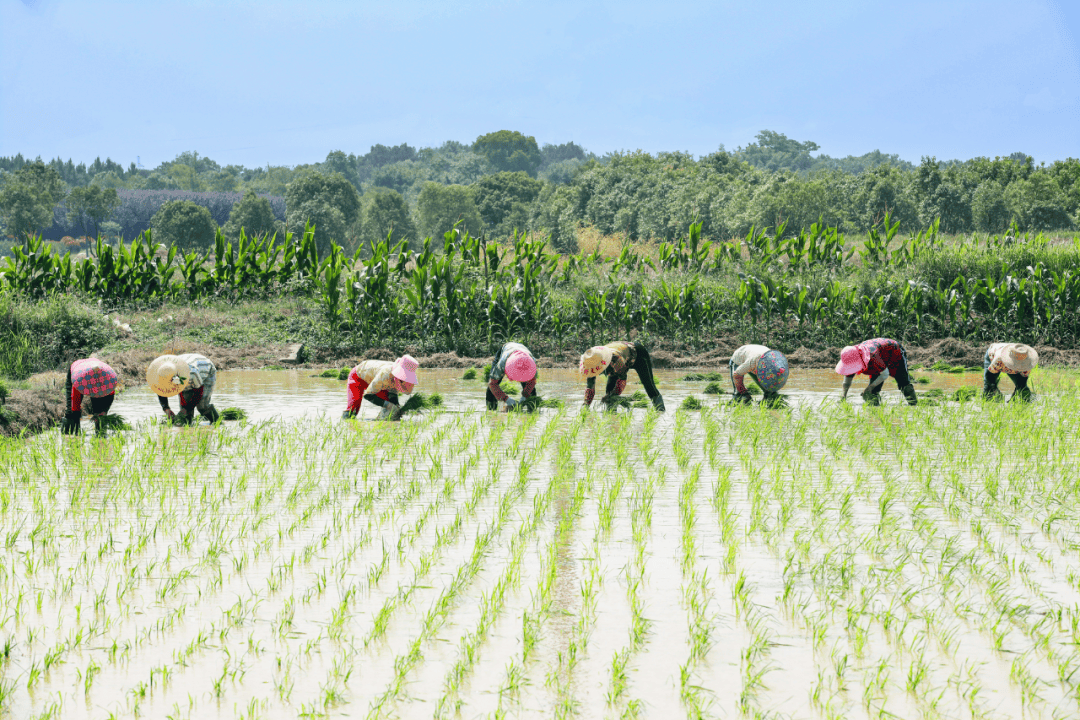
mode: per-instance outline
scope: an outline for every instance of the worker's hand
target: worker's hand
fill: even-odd
[[[175,412],[170,408],[166,408],[168,409],[164,409],[164,411],[167,417],[171,422],[175,416]]]
[[[81,411],[72,411],[68,410],[61,424],[61,433],[67,435],[77,435],[80,431]]]
[[[512,411],[516,409],[520,403],[513,398],[508,397],[505,403],[506,412]]]

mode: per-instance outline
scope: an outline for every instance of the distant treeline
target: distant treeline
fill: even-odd
[[[0,211],[9,237],[29,228],[51,239],[80,235],[89,227],[130,238],[157,222],[156,238],[208,246],[218,226],[235,236],[241,224],[250,231],[301,230],[308,221],[316,222],[320,246],[334,240],[348,248],[389,235],[412,240],[440,234],[456,221],[473,233],[506,238],[517,228],[547,232],[557,248],[574,251],[581,227],[593,227],[605,234],[622,233],[631,240],[672,240],[692,221],[700,222],[705,237],[724,238],[744,235],[752,228],[785,226],[792,233],[819,221],[851,232],[874,227],[887,212],[909,230],[939,221],[942,232],[1002,232],[1015,224],[1020,231],[1075,229],[1080,201],[1080,161],[1072,158],[1038,165],[1026,154],[948,162],[925,156],[917,166],[880,151],[840,159],[817,153],[819,145],[763,130],[750,145],[695,158],[690,154],[629,152],[597,156],[572,142],[539,146],[534,138],[510,130],[482,135],[470,144],[450,141],[437,148],[375,145],[363,156],[333,151],[321,162],[293,167],[224,165],[190,151],[151,170],[99,159],[88,165],[67,160],[29,161],[20,155],[0,159]],[[116,189],[115,205],[105,204],[108,214],[89,224],[84,209],[74,213],[66,200],[75,188]],[[56,200],[49,213],[31,213],[34,197]],[[79,195],[74,207],[88,207],[85,195]]]

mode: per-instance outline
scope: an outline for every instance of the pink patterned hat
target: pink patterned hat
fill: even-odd
[[[845,346],[841,352],[841,358],[835,369],[837,373],[845,376],[857,374],[862,372],[867,368],[867,363],[859,346]]]
[[[406,354],[394,362],[390,373],[396,378],[404,382],[415,385],[417,382],[416,370],[419,366],[418,361],[410,355]]]
[[[505,373],[508,379],[517,382],[528,382],[536,377],[537,367],[533,358],[526,353],[521,351],[514,351],[507,360],[505,367]]]
[[[118,382],[118,376],[115,370],[102,361],[92,358],[75,361],[71,367],[72,385],[83,395],[93,398],[105,397],[114,393]]]

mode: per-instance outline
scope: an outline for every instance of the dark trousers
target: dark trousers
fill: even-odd
[[[906,353],[901,346],[901,367],[897,368],[895,373],[890,372],[895,380],[899,389],[902,389],[912,384],[908,369],[906,358]],[[870,390],[870,394],[876,395],[881,393],[884,382]],[[878,378],[879,374],[870,375],[870,382],[871,384]]]
[[[984,394],[992,394],[998,389],[998,385],[1001,373],[996,373],[990,372],[989,367],[993,363],[988,350],[984,356]],[[1025,396],[1029,393],[1028,386],[1028,377],[1020,374],[1007,373],[1014,384],[1015,392]]]
[[[631,369],[636,371],[648,397],[652,399],[660,395],[654,381],[651,359],[647,350],[642,344],[635,341],[634,345],[636,358],[633,365],[627,368],[627,372]],[[608,375],[605,394],[609,396],[614,393],[618,377],[614,375]]]

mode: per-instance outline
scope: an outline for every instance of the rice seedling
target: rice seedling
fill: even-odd
[[[477,378],[477,368],[467,368],[464,372],[461,379],[468,380],[473,380]]]
[[[220,414],[222,420],[229,421],[235,421],[247,419],[247,413],[243,408],[229,407],[223,409]]]
[[[699,398],[692,396],[687,396],[683,401],[680,407],[684,410],[701,410],[703,406]]]

